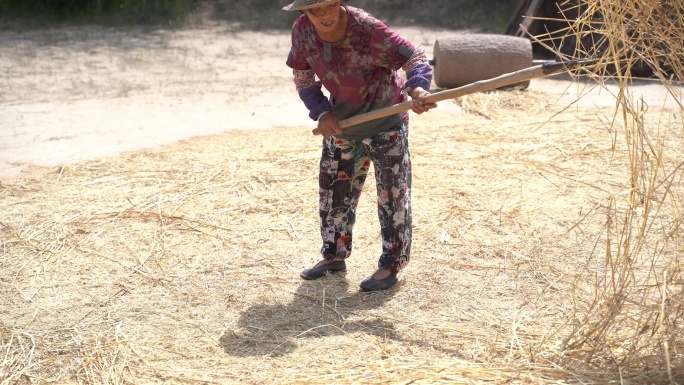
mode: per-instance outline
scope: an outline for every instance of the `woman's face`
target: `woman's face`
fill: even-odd
[[[330,4],[326,4],[319,7],[312,8],[305,10],[306,13],[316,29],[320,32],[325,33],[329,33],[335,31],[339,24],[341,12],[340,11],[341,5],[339,1]]]

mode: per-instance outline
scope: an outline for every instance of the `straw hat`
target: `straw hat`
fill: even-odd
[[[288,11],[292,11],[303,10],[320,6],[325,4],[337,2],[341,0],[295,0],[294,2],[282,8],[283,10]]]

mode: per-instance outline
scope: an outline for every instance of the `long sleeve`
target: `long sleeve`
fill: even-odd
[[[332,106],[328,99],[325,96],[322,90],[322,83],[315,81],[315,76],[313,70],[293,70],[295,85],[300,98],[304,103],[309,112],[309,117],[313,120],[317,120],[324,112],[332,111]]]
[[[433,70],[429,63],[424,51],[421,47],[416,47],[411,56],[401,68],[407,73],[407,80],[405,85],[405,89],[411,89],[416,87],[420,87],[428,91],[430,90],[433,74]]]

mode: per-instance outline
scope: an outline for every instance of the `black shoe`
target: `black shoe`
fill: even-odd
[[[318,263],[313,267],[309,269],[304,270],[300,275],[300,277],[306,280],[315,280],[330,274],[341,272],[346,272],[346,266],[345,261],[336,261],[325,263],[322,261]]]
[[[374,279],[372,275],[364,280],[360,283],[360,287],[362,291],[381,291],[390,289],[398,283],[397,273],[393,272],[387,277],[383,279],[379,280]]]

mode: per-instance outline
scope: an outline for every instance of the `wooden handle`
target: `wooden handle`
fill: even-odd
[[[552,75],[571,70],[581,65],[592,64],[597,60],[575,60],[565,62],[541,64],[524,69],[509,73],[490,79],[478,81],[458,88],[441,91],[431,94],[424,99],[426,103],[434,103],[449,99],[453,99],[470,94],[487,91],[522,82]],[[410,110],[412,105],[412,101],[406,101],[392,106],[372,111],[341,120],[338,123],[341,129],[345,128],[376,119],[388,116]],[[314,135],[320,135],[318,128],[311,130]]]

